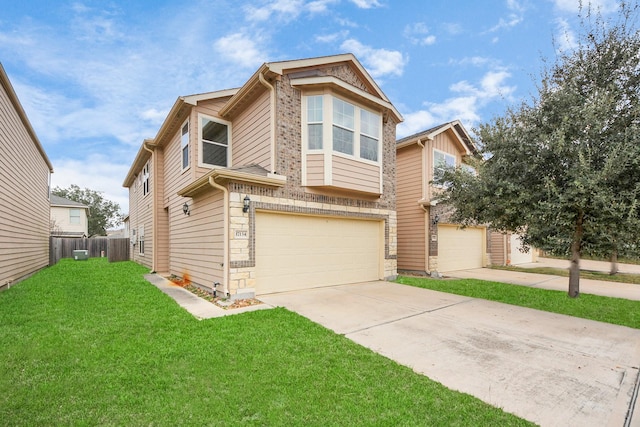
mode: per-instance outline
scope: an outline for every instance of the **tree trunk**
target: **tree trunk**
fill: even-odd
[[[579,288],[580,276],[580,268],[581,246],[583,234],[583,214],[580,214],[577,220],[576,227],[571,247],[571,257],[569,281],[569,286],[568,295],[572,298],[577,298],[580,294]]]
[[[617,250],[615,250],[611,253],[610,262],[611,262],[610,269],[610,275],[614,275],[618,273],[618,256]]]

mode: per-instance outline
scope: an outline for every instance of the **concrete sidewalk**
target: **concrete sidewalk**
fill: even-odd
[[[561,259],[549,258],[540,257],[537,262],[516,265],[516,267],[530,268],[539,267],[548,267],[564,269],[568,269],[570,265],[570,261]],[[604,272],[608,273],[610,270],[610,262],[604,261],[584,260],[583,258],[580,262],[580,269],[583,270]],[[618,266],[619,273],[632,274],[636,274],[640,275],[640,265],[619,263]]]
[[[568,292],[568,277],[557,276],[544,274],[511,271],[486,268],[480,268],[478,269],[462,270],[443,273],[444,277],[459,278],[469,278],[500,282],[545,289],[556,290]],[[640,285],[588,279],[580,279],[580,292],[584,294],[589,294],[634,300],[640,300]],[[526,265],[540,267],[544,265],[537,263],[534,263],[517,266],[526,268]],[[554,260],[562,262],[564,260]]]
[[[207,319],[227,316],[252,311],[273,308],[266,304],[262,304],[240,308],[226,310],[212,303],[173,283],[167,279],[155,273],[144,275],[144,278],[163,292],[172,298],[182,307],[198,319]]]

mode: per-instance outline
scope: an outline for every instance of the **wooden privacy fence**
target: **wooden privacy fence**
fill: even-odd
[[[73,250],[87,250],[89,257],[108,257],[109,262],[124,261],[129,259],[129,248],[130,242],[129,238],[111,238],[103,237],[81,238],[70,238],[50,237],[49,254],[49,265],[55,265],[61,258],[73,258]]]

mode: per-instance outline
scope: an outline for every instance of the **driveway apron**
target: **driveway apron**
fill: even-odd
[[[456,390],[473,395],[490,404],[543,426],[640,426],[640,408],[632,418],[638,383],[640,358],[640,330],[477,299],[380,281],[313,289],[260,296],[261,301],[273,306],[283,306],[415,371]]]

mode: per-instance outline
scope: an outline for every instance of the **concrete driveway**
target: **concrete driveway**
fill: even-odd
[[[379,281],[260,296],[266,304],[285,307],[346,337],[451,388],[473,395],[497,407],[544,426],[640,426],[640,407],[629,423],[636,399],[640,360],[640,330],[612,325],[503,304]]]

